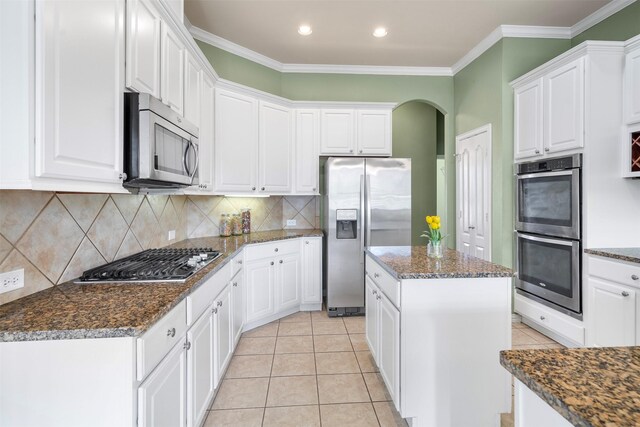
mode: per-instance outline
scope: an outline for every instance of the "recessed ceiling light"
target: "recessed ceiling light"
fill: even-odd
[[[373,35],[374,36],[378,38],[380,38],[385,37],[388,33],[386,28],[382,27],[379,27],[374,30]]]
[[[299,26],[298,31],[299,34],[305,36],[312,34],[312,30],[311,26],[303,24]]]

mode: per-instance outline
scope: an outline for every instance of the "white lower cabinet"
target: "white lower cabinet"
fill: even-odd
[[[379,316],[378,303],[377,299],[379,290],[372,280],[368,275],[365,275],[365,285],[366,293],[365,300],[366,324],[365,328],[367,342],[373,358],[377,361],[377,357],[379,330],[378,332],[379,325],[378,318]]]
[[[217,388],[221,381],[224,373],[233,353],[232,330],[232,314],[231,291],[228,285],[216,299],[213,306],[213,321],[215,372],[215,387]]]
[[[163,361],[138,388],[138,425],[151,427],[164,426],[170,427],[177,426],[184,426],[186,422],[186,376],[187,370],[185,340],[172,349]]]
[[[234,347],[239,341],[244,323],[244,302],[245,298],[243,294],[244,289],[244,285],[243,281],[244,275],[241,269],[232,279],[231,283],[232,287],[231,292],[231,296],[233,308],[232,319],[232,336]]]
[[[322,301],[322,237],[314,237],[312,238],[304,238],[302,248],[302,282],[301,305],[310,309],[321,309]]]
[[[187,345],[188,349],[187,356],[187,427],[200,426],[205,417],[207,409],[215,389],[214,379],[213,317],[208,309],[187,333]]]
[[[279,257],[275,266],[275,283],[276,297],[275,310],[276,312],[300,306],[300,297],[301,261],[299,253]]]
[[[246,322],[249,323],[273,314],[274,312],[274,301],[273,297],[274,291],[274,272],[273,268],[274,262],[271,258],[262,260],[247,262],[245,267],[246,287]]]

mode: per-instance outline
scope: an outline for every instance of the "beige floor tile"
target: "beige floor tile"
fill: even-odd
[[[314,341],[314,351],[317,353],[332,352],[349,351],[353,351],[352,345],[348,335],[317,335],[313,337]]]
[[[269,354],[273,354],[275,345],[276,339],[275,337],[264,337],[248,338],[242,337],[239,342],[234,355],[248,355]]]
[[[267,402],[267,407],[280,406],[288,406],[301,405],[318,404],[318,390],[315,376],[292,376],[290,377],[272,377],[270,381]]]
[[[317,371],[318,375],[327,374],[337,374],[360,373],[359,366],[353,351],[341,352],[315,353]]]
[[[373,407],[371,403],[352,403],[354,404],[331,405],[321,405],[320,408],[322,426],[339,426],[360,427],[371,427],[379,425]]]
[[[343,318],[344,323],[347,330],[349,334],[365,333],[365,316],[354,316],[352,317],[347,317]]]
[[[512,322],[512,328],[514,329],[518,329],[525,328],[528,326],[521,322]]]
[[[347,334],[344,323],[341,319],[334,321],[313,322],[313,335],[332,335]]]
[[[273,357],[272,355],[237,355],[232,358],[226,373],[225,378],[242,378],[265,377],[270,377]]]
[[[368,372],[379,372],[371,353],[367,350],[368,351],[361,351],[355,352],[360,368],[363,373]]]
[[[531,337],[535,342],[545,344],[553,344],[557,342],[554,340],[531,328],[526,328],[528,329],[521,329],[524,333]]]
[[[320,427],[319,405],[311,405],[309,406],[273,407],[266,408],[264,418],[263,427]]]
[[[289,336],[287,337],[278,337],[277,339],[275,352],[276,354],[291,353],[313,353],[313,340],[312,336]]]
[[[307,322],[311,320],[311,316],[310,312],[302,311],[300,311],[280,319],[280,322],[283,323],[293,322],[297,323],[302,322]]]
[[[275,377],[282,376],[316,375],[315,360],[313,353],[299,353],[295,354],[277,354],[274,356],[273,369],[271,375]]]
[[[537,341],[527,334],[521,329],[512,329],[512,346],[521,345],[526,345],[537,344]]]
[[[320,404],[343,403],[370,402],[369,394],[361,374],[342,374],[338,375],[320,375],[317,377],[318,381],[318,385]]]
[[[379,373],[364,373],[363,376],[370,395],[372,401],[387,401],[392,400],[385,385],[383,379]]]
[[[503,427],[514,427],[514,417],[513,413],[508,413],[510,414],[500,414],[501,420],[500,426]]]
[[[312,335],[311,322],[284,322],[279,325],[278,336],[291,336],[308,335]]]
[[[243,333],[241,337],[273,337],[277,336],[279,323],[280,322],[276,321],[256,328],[249,331]]]
[[[373,405],[379,422],[381,427],[407,427],[407,423],[405,421],[400,415],[394,406],[392,402],[374,402]]]
[[[326,310],[324,309],[321,311],[315,311],[311,312],[311,316],[312,322],[321,321],[341,320],[341,318],[339,318],[329,317]]]
[[[254,409],[220,410],[210,411],[205,423],[203,427],[260,427],[263,419],[264,408],[252,408]]]
[[[353,348],[354,351],[362,351],[369,350],[365,334],[351,334],[349,335]]]
[[[222,383],[221,387],[215,399],[212,409],[235,409],[265,407],[267,391],[269,384],[269,378],[251,378],[249,379],[225,379]]]

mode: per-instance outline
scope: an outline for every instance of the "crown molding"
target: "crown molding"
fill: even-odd
[[[375,66],[353,65],[338,65],[316,64],[283,64],[282,72],[287,73],[319,73],[342,74],[390,75],[421,76],[454,76],[450,67],[425,67],[403,66]]]
[[[572,38],[578,35],[606,19],[635,2],[637,0],[613,0],[571,27],[571,36]]]

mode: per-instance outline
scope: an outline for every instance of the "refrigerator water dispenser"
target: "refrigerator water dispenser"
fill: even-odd
[[[336,239],[357,239],[357,209],[337,209],[336,212]]]

